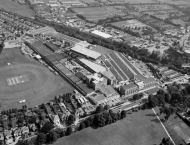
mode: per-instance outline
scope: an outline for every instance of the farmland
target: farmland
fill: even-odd
[[[33,17],[34,13],[33,12],[30,8],[25,5],[21,5],[11,0],[0,0],[0,8],[3,8],[4,9],[18,14],[21,15],[28,17]]]
[[[111,23],[114,25],[118,27],[124,27],[137,28],[135,27],[140,28],[147,27],[147,25],[142,23],[143,22],[141,22],[137,20],[128,20],[126,21],[122,21]]]
[[[115,15],[125,15],[125,14],[111,6],[108,6],[104,7],[97,7],[81,8],[73,8],[73,11],[78,14],[82,15],[88,20],[97,22],[97,21],[101,19],[105,19],[109,17],[113,17]]]
[[[51,72],[45,67],[38,62],[28,57],[23,56],[20,52],[19,48],[15,48],[11,49],[4,49],[0,56],[0,67],[1,65],[0,72],[0,100],[1,104],[0,104],[2,109],[5,109],[21,107],[23,105],[18,102],[24,99],[26,100],[25,106],[26,105],[32,107],[36,106],[42,103],[45,103],[54,98],[55,96],[63,94],[72,91],[73,89],[68,83],[59,76],[54,74]],[[10,65],[6,64],[10,63]]]
[[[104,127],[95,129],[92,128],[88,128],[83,130],[79,132],[74,133],[71,135],[58,140],[54,145],[59,145],[63,143],[64,141],[64,145],[78,144],[79,145],[132,145],[148,145],[159,144],[161,141],[163,137],[167,137],[167,135],[156,117],[153,113],[152,110],[146,110],[142,111],[136,112],[130,114],[129,113],[125,119]]]

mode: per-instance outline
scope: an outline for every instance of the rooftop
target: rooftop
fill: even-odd
[[[132,83],[122,86],[123,89],[126,90],[131,88],[138,87],[136,84]]]
[[[99,88],[102,93],[108,97],[108,96],[117,95],[117,93],[114,88],[110,85],[108,85],[106,86],[104,85]]]
[[[96,93],[91,95],[88,97],[98,102],[99,101],[104,100],[106,97],[102,94],[98,94]]]
[[[106,33],[96,30],[92,31],[93,34],[100,36],[104,38],[111,38],[112,36]]]
[[[97,73],[100,73],[101,71],[101,73],[106,71],[106,68],[102,66],[88,60],[83,58],[82,58],[78,60],[82,61],[81,62],[93,70]]]
[[[91,58],[96,59],[100,57],[101,55],[101,54],[92,50],[86,48],[79,45],[75,45],[72,49],[71,47],[71,50],[78,53],[86,56]]]

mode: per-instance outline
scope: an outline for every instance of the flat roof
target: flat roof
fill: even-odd
[[[156,80],[152,77],[151,77],[144,79],[143,82],[146,83],[147,83],[155,81]]]
[[[158,93],[156,92],[160,89],[157,87],[150,89],[146,91],[144,91],[148,94],[153,94]]]
[[[106,71],[106,68],[102,66],[88,60],[83,58],[79,59],[79,60],[91,69],[95,71],[96,73],[100,73],[101,71],[101,73]]]
[[[96,30],[95,30],[90,33],[92,33],[96,35],[100,36],[104,38],[111,38],[112,36],[106,33]]]
[[[102,94],[93,94],[88,97],[98,102],[99,101],[106,99],[106,97]]]
[[[122,86],[121,87],[126,90],[126,89],[135,88],[133,87],[138,87],[135,83],[132,83]]]
[[[117,94],[116,90],[110,85],[105,85],[107,86],[104,85],[99,88],[101,92],[107,96]]]
[[[53,50],[51,51],[55,51],[59,50],[59,47],[57,46],[51,42],[45,42],[45,44],[48,48],[49,46],[49,49]]]
[[[96,59],[100,57],[101,55],[101,54],[92,50],[86,48],[79,45],[75,45],[72,49],[71,47],[71,50],[78,53],[86,56],[91,58]]]
[[[94,92],[94,90],[90,88],[85,84],[83,83],[81,83],[77,85],[87,94],[85,95],[87,95],[93,92]]]

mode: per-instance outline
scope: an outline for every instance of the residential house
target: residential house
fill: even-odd
[[[26,126],[25,126],[21,128],[21,133],[24,134],[28,134],[29,132],[29,128]]]
[[[4,141],[4,135],[1,131],[0,136],[0,141]]]

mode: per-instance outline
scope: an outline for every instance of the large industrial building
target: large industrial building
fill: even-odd
[[[51,42],[45,42],[40,40],[36,41],[29,41],[25,43],[37,53],[41,55],[46,62],[48,64],[69,82],[82,94],[89,97],[96,105],[101,104],[105,104],[114,105],[120,101],[118,93],[115,90],[119,91],[122,96],[128,97],[142,91],[146,91],[154,89],[156,86],[156,82],[154,78],[147,75],[145,71],[138,66],[136,66],[123,54],[115,51],[109,50],[106,48],[98,46],[94,46],[88,43],[65,35],[54,31],[53,29],[46,27],[39,29],[39,33],[35,30],[29,33],[36,35],[42,33],[48,28],[48,36],[58,41],[67,41],[71,43],[71,48],[63,51],[56,45]],[[170,71],[165,71],[164,75],[169,75],[172,80],[179,76]]]
[[[108,39],[108,38],[112,38],[113,37],[109,34],[96,30],[92,31],[92,33],[98,36]]]
[[[73,51],[73,52],[83,56],[84,57],[95,60],[99,58],[101,55],[100,53],[94,51],[87,48],[83,47],[79,45],[75,45],[72,49],[71,47],[71,51]]]

